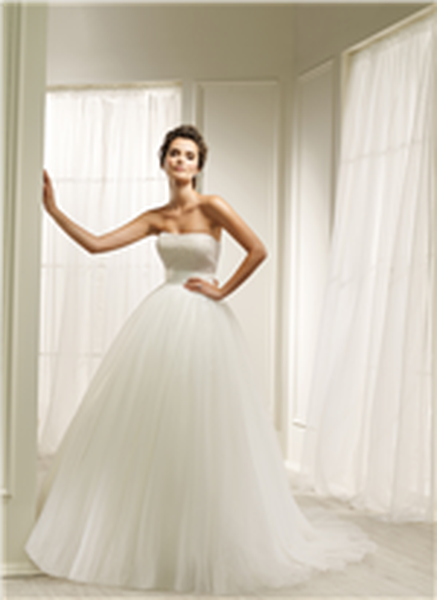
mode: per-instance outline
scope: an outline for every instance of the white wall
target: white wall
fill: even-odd
[[[364,2],[360,3],[315,4],[305,3],[297,5],[294,15],[295,35],[295,62],[297,74],[301,74],[315,67],[330,58],[337,58],[343,50],[365,39],[396,22],[432,3],[378,3],[372,4]]]
[[[199,85],[199,118],[204,132],[211,145],[213,165],[206,173],[205,188],[214,190],[225,198],[234,198],[233,203],[256,231],[260,232],[266,245],[270,250],[269,263],[232,298],[232,305],[251,345],[253,356],[263,377],[266,399],[273,413],[275,406],[274,400],[275,388],[274,383],[276,350],[275,337],[275,260],[277,227],[276,223],[277,189],[278,103],[281,84],[274,80],[256,82],[210,82]],[[219,272],[220,279],[224,280],[235,270],[235,266],[244,256],[242,249],[231,237],[227,236]]]
[[[292,7],[240,6],[163,6],[131,5],[125,6],[108,4],[99,6],[50,7],[49,13],[48,62],[48,83],[81,83],[85,81],[99,82],[174,79],[217,79],[234,78],[255,79],[288,74],[292,63]]]

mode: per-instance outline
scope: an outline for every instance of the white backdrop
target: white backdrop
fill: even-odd
[[[180,123],[181,95],[179,87],[169,87],[52,91],[47,94],[46,115],[45,165],[53,179],[58,204],[73,219],[95,233],[102,233],[123,224],[149,207],[164,203],[167,198],[166,177],[159,167],[158,150],[166,131]],[[44,212],[43,219],[39,375],[38,439],[40,456],[54,453],[80,402],[82,396],[103,354],[128,315],[145,294],[159,282],[163,276],[153,243],[150,239],[110,253],[91,255],[76,244]]]
[[[433,165],[433,22],[429,19],[413,25],[357,53],[352,60],[345,107],[334,227],[329,260],[329,270],[306,423],[304,449],[299,476],[301,485],[315,488],[318,493],[349,499],[357,506],[367,508],[394,519],[432,519],[431,478],[431,384],[432,278],[434,258],[433,204],[435,188]]]

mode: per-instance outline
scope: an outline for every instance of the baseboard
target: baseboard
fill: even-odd
[[[41,570],[34,566],[29,562],[24,561],[22,562],[14,562],[2,563],[2,578],[9,577],[28,576],[42,574]]]

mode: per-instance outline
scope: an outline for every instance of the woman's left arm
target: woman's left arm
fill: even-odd
[[[185,283],[185,287],[203,294],[217,300],[221,300],[237,289],[253,272],[267,256],[267,252],[265,246],[256,234],[229,204],[225,200],[218,196],[209,196],[205,203],[205,214],[213,221],[225,229],[248,253],[237,269],[232,275],[221,287],[204,281],[197,278],[191,278]],[[199,289],[199,282],[203,285]]]

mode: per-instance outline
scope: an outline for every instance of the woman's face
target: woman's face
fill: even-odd
[[[199,173],[198,163],[199,153],[197,145],[193,140],[185,138],[176,138],[171,142],[166,155],[164,163],[164,169],[168,176],[181,181],[186,180],[192,181],[195,176]]]

